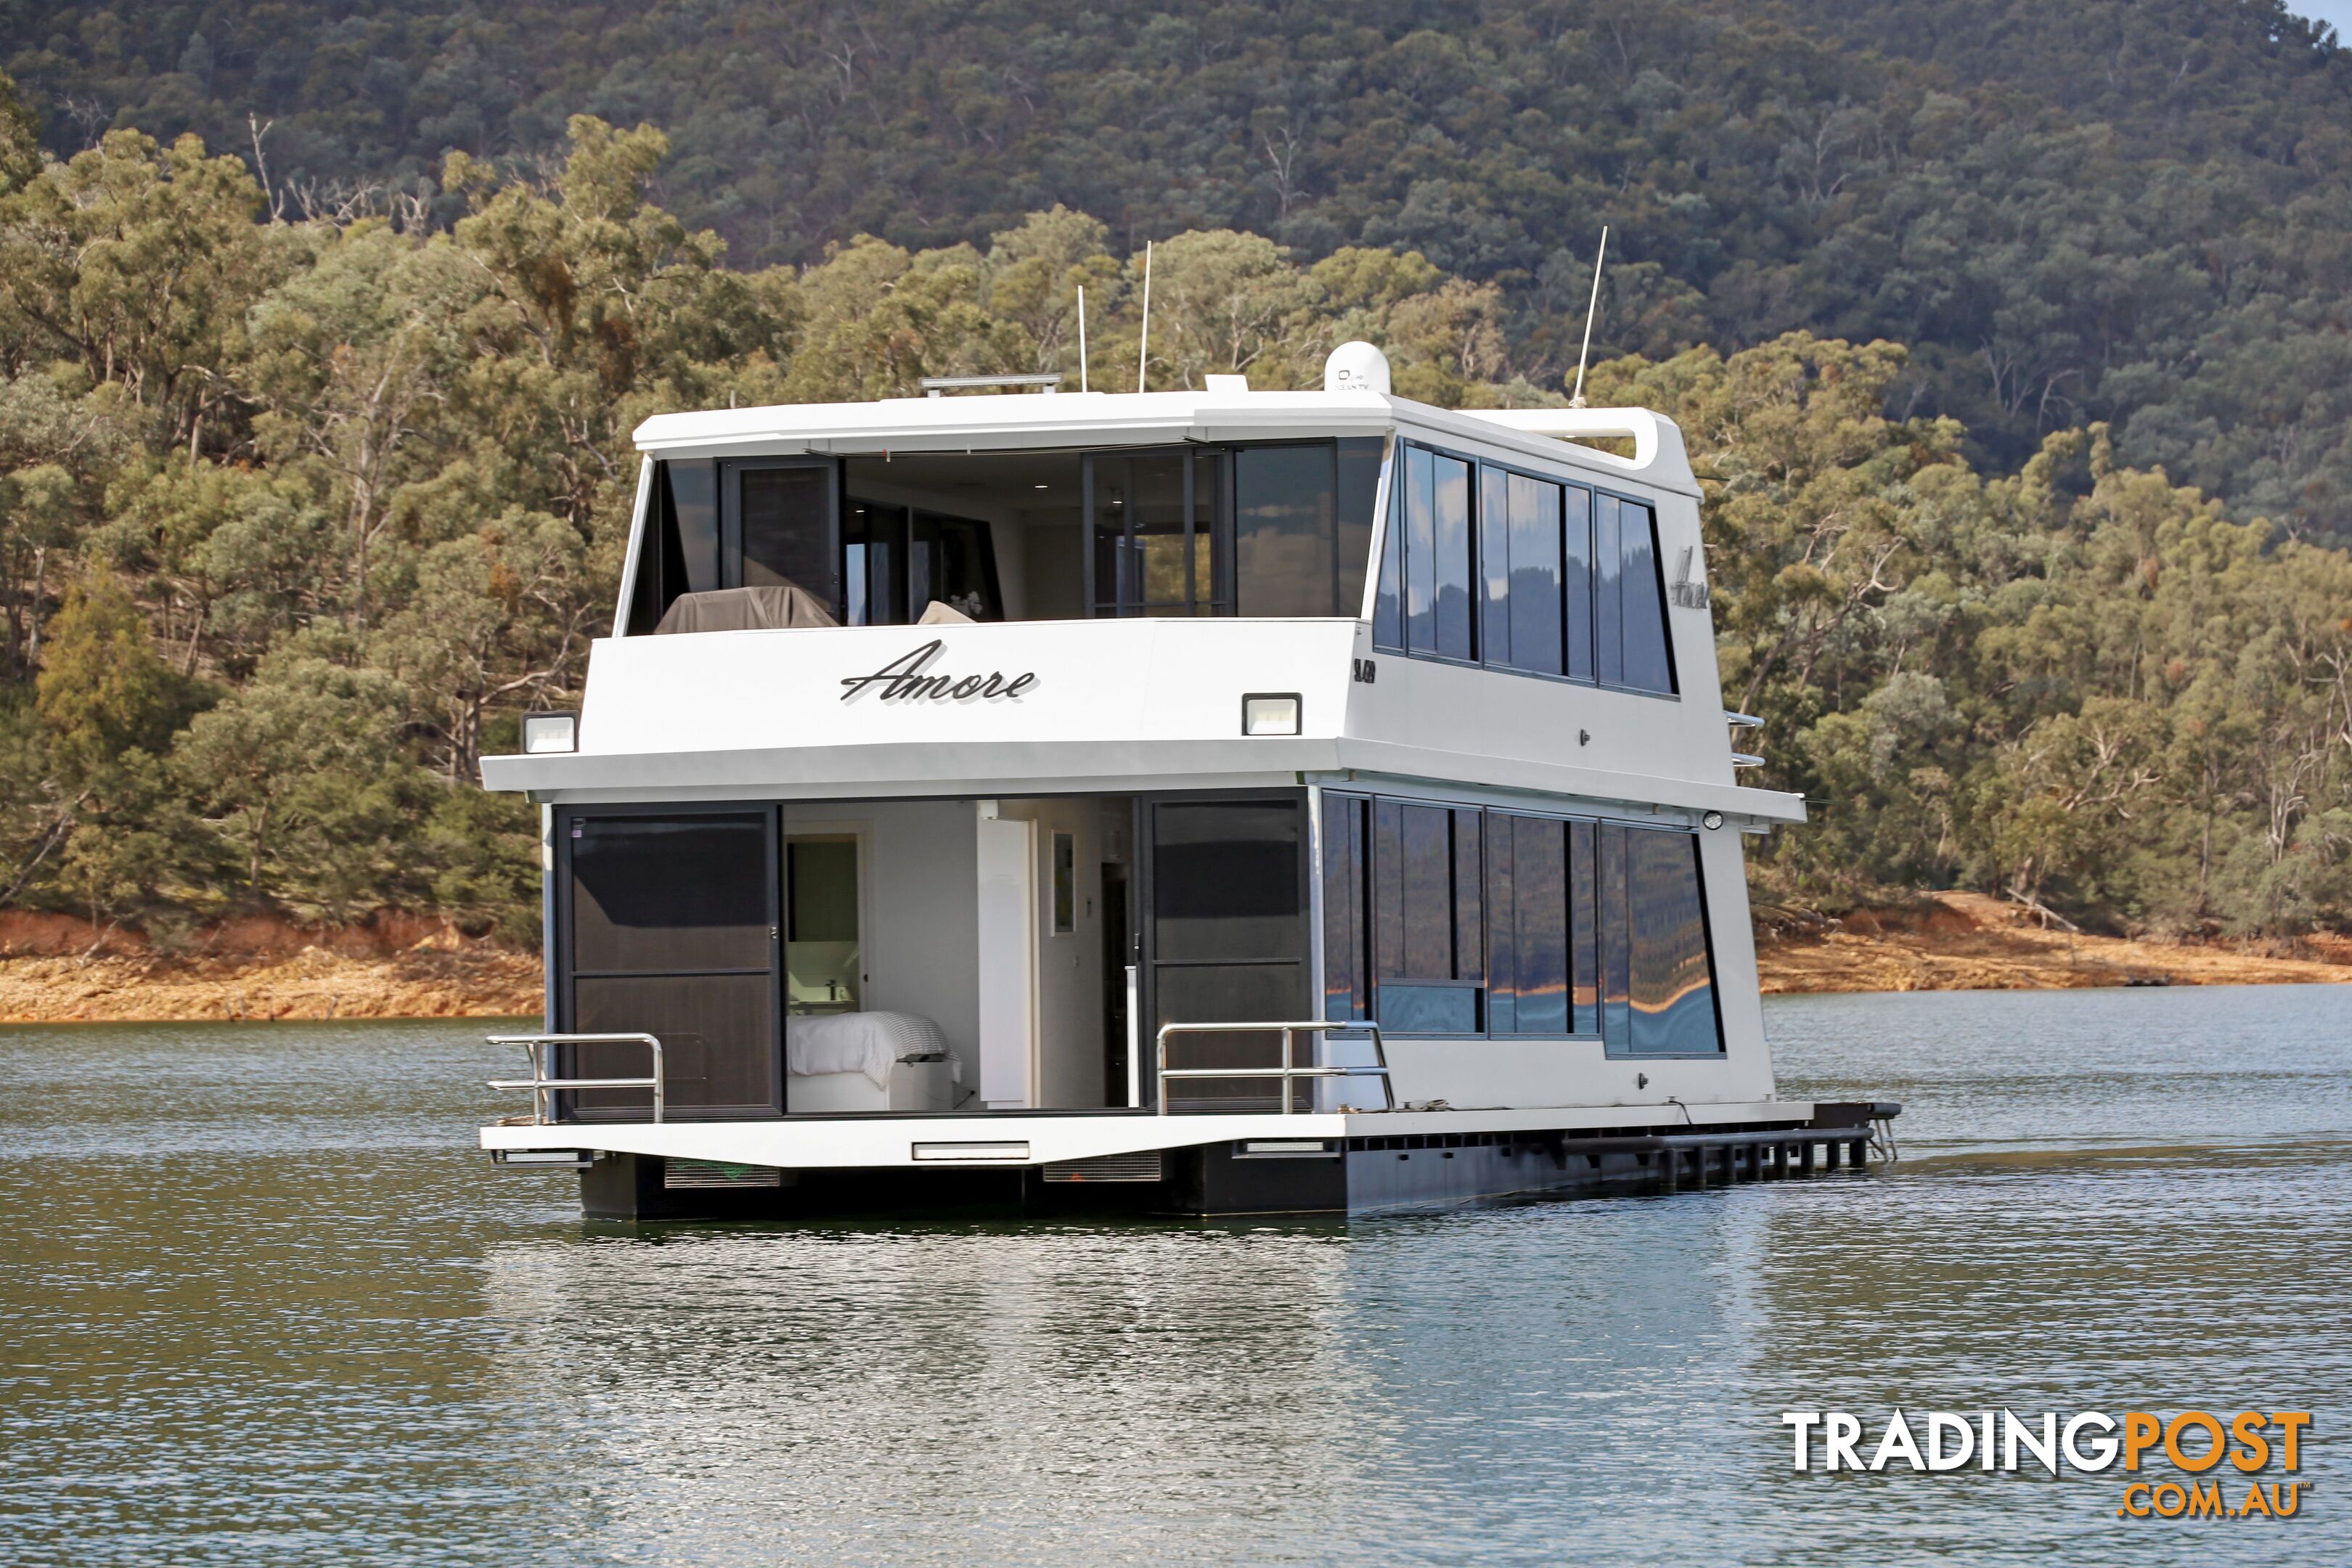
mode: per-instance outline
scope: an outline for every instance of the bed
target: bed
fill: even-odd
[[[793,1113],[823,1112],[941,1111],[954,1109],[962,1068],[935,1021],[919,1015],[878,1011],[790,1016],[786,1025],[787,1110]]]

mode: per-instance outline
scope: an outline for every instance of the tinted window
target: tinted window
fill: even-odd
[[[1622,681],[1638,689],[1663,694],[1675,690],[1667,638],[1662,578],[1651,509],[1630,502],[1619,503],[1622,542]]]
[[[1569,891],[1571,952],[1570,969],[1574,1033],[1590,1037],[1601,1033],[1598,1002],[1599,950],[1595,825],[1585,821],[1568,824],[1570,887]]]
[[[1467,660],[1475,656],[1473,620],[1475,603],[1474,587],[1471,464],[1441,455],[1434,462],[1434,651],[1442,658]]]
[[[1345,437],[1336,442],[1339,576],[1338,597],[1331,613],[1355,618],[1362,613],[1365,581],[1384,441],[1378,437]]]
[[[1365,876],[1369,864],[1368,820],[1370,803],[1360,797],[1325,795],[1322,819],[1325,1017],[1348,1021],[1368,1016],[1370,983],[1368,904]]]
[[[1512,663],[1511,620],[1511,533],[1499,521],[1507,518],[1511,476],[1505,470],[1487,466],[1480,466],[1478,515],[1483,521],[1478,532],[1481,557],[1482,616],[1480,626],[1480,645],[1487,663]]]
[[[1224,454],[1183,449],[1089,457],[1085,465],[1093,514],[1090,528],[1095,615],[1209,616],[1227,610],[1231,600],[1221,596],[1223,529],[1219,522]]]
[[[1160,804],[1154,810],[1153,882],[1158,959],[1164,961],[1249,960],[1295,947],[1301,913],[1299,810],[1290,802],[1233,801]]]
[[[835,479],[830,467],[747,468],[738,471],[740,586],[796,585],[829,603],[833,598],[831,510]]]
[[[1518,1033],[1563,1035],[1570,1031],[1566,823],[1547,819],[1496,817],[1497,826],[1508,823],[1511,837],[1514,899],[1509,919],[1516,963],[1516,1028]],[[1496,854],[1503,854],[1499,832]]]
[[[770,869],[766,861],[766,820],[761,814],[673,818],[580,818],[570,824],[574,968],[585,972],[764,969],[768,963]]]
[[[1636,1054],[1685,1054],[1716,1052],[1720,1047],[1696,836],[1686,833],[1626,829],[1630,966],[1627,1049]]]
[[[1592,566],[1592,493],[1578,487],[1563,488],[1563,588],[1566,656],[1564,674],[1581,679],[1595,679],[1593,608],[1596,591]]]
[[[1373,626],[1376,646],[1420,656],[1457,659],[1663,695],[1675,692],[1671,641],[1654,509],[1641,503],[1407,445],[1383,550]]]
[[[1239,614],[1245,616],[1320,616],[1356,613],[1354,605],[1340,611],[1339,516],[1333,447],[1327,443],[1295,447],[1244,447],[1234,453],[1235,574]]]
[[[1402,891],[1404,925],[1404,956],[1401,974],[1424,978],[1454,978],[1453,848],[1450,831],[1451,812],[1442,808],[1406,805],[1402,809]]]
[[[1595,586],[1594,591],[1597,679],[1605,684],[1622,684],[1624,675],[1622,643],[1622,576],[1621,507],[1616,498],[1604,495],[1595,497]]]
[[[1598,826],[1599,972],[1597,978],[1601,1034],[1613,1050],[1625,1048],[1630,1043],[1630,956],[1626,919],[1628,878],[1626,860],[1626,827],[1604,823]]]
[[[1402,494],[1405,625],[1406,646],[1413,652],[1430,653],[1436,650],[1435,492],[1435,459],[1433,454],[1417,447],[1408,449]]]
[[[1514,474],[1507,479],[1508,619],[1507,662],[1519,668],[1548,674],[1562,674],[1561,578],[1560,569],[1561,487]]]
[[[666,464],[681,562],[685,574],[680,592],[707,592],[721,586],[717,464],[707,461],[674,461]]]

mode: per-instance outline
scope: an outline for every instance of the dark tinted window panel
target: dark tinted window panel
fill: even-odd
[[[1160,962],[1247,959],[1298,952],[1303,933],[1301,811],[1291,802],[1167,802],[1154,805],[1153,879],[1156,957]]]
[[[1518,997],[1516,1029],[1522,1034],[1563,1035],[1570,1032],[1566,823],[1547,819],[1509,819],[1512,836],[1514,907],[1510,922],[1516,955]]]
[[[1595,552],[1594,633],[1598,680],[1607,684],[1622,684],[1624,678],[1622,601],[1622,529],[1620,502],[1613,497],[1601,495],[1595,498],[1594,548]]]
[[[1373,894],[1374,943],[1378,978],[1382,981],[1406,973],[1403,822],[1404,806],[1395,801],[1381,800],[1373,805],[1374,842],[1370,883]]]
[[[1454,979],[1453,927],[1451,812],[1442,807],[1406,805],[1402,808],[1403,976],[1421,979]]]
[[[1604,823],[1598,826],[1599,852],[1598,900],[1600,948],[1599,998],[1602,1037],[1612,1050],[1627,1049],[1631,1043],[1631,980],[1628,914],[1627,828]]]
[[[1508,624],[1506,658],[1514,668],[1547,674],[1563,674],[1562,592],[1560,562],[1561,487],[1514,474],[1507,482]],[[1490,647],[1489,663],[1498,657]]]
[[[854,500],[848,505],[844,526],[844,591],[846,625],[907,625],[921,612],[908,613],[906,599],[908,515],[906,507]]]
[[[1436,500],[1436,460],[1433,455],[1419,447],[1408,447],[1405,466],[1403,552],[1405,587],[1406,644],[1414,653],[1431,653],[1437,649]]]
[[[834,475],[830,467],[746,468],[738,474],[741,586],[797,585],[829,604],[834,598],[832,518]]]
[[[1473,524],[1472,465],[1459,459],[1440,456],[1434,459],[1433,489],[1434,607],[1434,651],[1442,658],[1467,660],[1475,656],[1473,620],[1475,610]]]
[[[1481,1032],[1478,989],[1465,985],[1423,985],[1406,984],[1382,985],[1379,994],[1381,1029],[1398,1034],[1469,1035]]]
[[[917,511],[913,516],[908,579],[903,599],[909,621],[919,616],[933,600],[942,601],[976,620],[1000,620],[1003,614],[989,525],[982,521]]]
[[[1675,685],[1667,638],[1663,581],[1652,509],[1630,502],[1619,503],[1622,555],[1622,596],[1624,684],[1640,690],[1662,694],[1673,693]]]
[[[763,968],[770,963],[768,841],[764,814],[675,818],[579,818],[571,823],[572,961],[575,972],[633,972]]]
[[[1380,437],[1346,437],[1336,442],[1339,584],[1334,614],[1350,618],[1361,615],[1365,582],[1384,443]]]
[[[1696,838],[1693,834],[1637,830],[1626,831],[1630,927],[1629,1030],[1624,1047],[1635,1054],[1685,1055],[1717,1052],[1721,1047],[1712,976]]]
[[[1355,613],[1354,604],[1340,610],[1339,518],[1334,449],[1328,442],[1306,446],[1244,447],[1234,453],[1235,575],[1239,615],[1245,616],[1323,616]]]
[[[1455,810],[1449,814],[1452,819],[1454,864],[1453,889],[1453,978],[1483,983],[1485,973],[1483,933],[1482,813],[1475,810]]]
[[[709,460],[672,460],[664,463],[674,511],[683,574],[680,592],[709,592],[722,587],[717,463]]]
[[[1514,914],[1517,900],[1515,889],[1517,828],[1520,819],[1496,813],[1486,816],[1485,838],[1486,869],[1486,900],[1487,928],[1486,946],[1487,1025],[1491,1033],[1515,1033],[1519,965]]]
[[[1479,468],[1478,534],[1481,572],[1481,647],[1485,660],[1491,664],[1513,663],[1510,613],[1512,540],[1509,525],[1509,494],[1513,477],[1503,469],[1483,465]]]
[[[1404,648],[1404,590],[1402,558],[1404,530],[1403,510],[1404,488],[1401,473],[1394,487],[1381,542],[1372,627],[1375,647],[1385,650],[1401,651]]]
[[[1293,963],[1238,964],[1173,964],[1156,967],[1156,998],[1160,1022],[1239,1022],[1293,1018],[1304,999],[1304,965]],[[1269,1068],[1279,1064],[1282,1037],[1277,1033],[1221,1034],[1170,1039],[1169,1066],[1182,1068],[1234,1067]],[[1268,1079],[1182,1080],[1170,1085],[1169,1102],[1171,1109],[1208,1106],[1234,1110],[1277,1108],[1279,1090]],[[1295,1048],[1298,1064],[1310,1063],[1314,1047],[1307,1036],[1298,1036]],[[1311,1080],[1299,1081],[1297,1103],[1303,1108]]]
[[[1593,548],[1592,493],[1570,486],[1564,489],[1562,538],[1565,674],[1587,681],[1595,678]]]
[[[573,1033],[651,1033],[663,1044],[667,1100],[671,1108],[727,1107],[773,1110],[777,1056],[770,977],[761,975],[583,978],[574,982]],[[572,1047],[576,1076],[643,1078],[649,1075],[650,1057],[642,1046],[617,1044]],[[651,1102],[646,1090],[579,1091],[580,1109],[643,1121]]]
[[[1188,529],[1186,505],[1189,455],[1181,451],[1143,455],[1132,459],[1131,492],[1133,550],[1142,612],[1149,615],[1189,615],[1206,595],[1198,593],[1193,574],[1205,569],[1205,552],[1196,547]]]
[[[1322,823],[1325,1018],[1349,1021],[1367,1016],[1369,973],[1365,886],[1368,801],[1356,797],[1325,795]]]
[[[1596,826],[1591,823],[1568,824],[1570,931],[1570,972],[1573,1032],[1583,1037],[1600,1034],[1598,976],[1600,972],[1597,894]]]

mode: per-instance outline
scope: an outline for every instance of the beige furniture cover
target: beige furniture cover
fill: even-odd
[[[732,630],[836,626],[839,623],[823,602],[794,584],[684,594],[671,603],[655,629],[656,635]]]

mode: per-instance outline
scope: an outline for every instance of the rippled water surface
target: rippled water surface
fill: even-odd
[[[2345,1423],[2352,1408],[2352,991],[2286,988],[1781,999],[1767,1005],[1785,1094],[1904,1100],[1901,1164],[1869,1174],[1341,1225],[587,1226],[565,1175],[493,1173],[470,1145],[498,1058],[463,1024],[98,1026],[0,1030],[0,1563],[655,1563],[1128,1562],[2312,1562],[2352,1559]],[[1893,1405],[1953,1409],[2312,1409],[2304,1511],[2292,1521],[2118,1520],[2122,1478],[1791,1474],[1782,1409],[1851,1409],[1877,1424]]]

